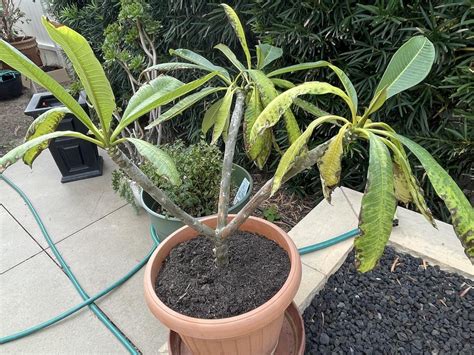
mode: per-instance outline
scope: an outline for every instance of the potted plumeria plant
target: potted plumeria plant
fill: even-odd
[[[30,61],[5,42],[0,42],[0,59],[47,88],[90,129],[90,134],[54,130],[65,111],[52,109],[36,119],[30,128],[25,143],[6,154],[0,161],[2,171],[19,159],[30,165],[52,138],[71,135],[93,142],[106,151],[122,170],[156,200],[166,211],[186,224],[161,243],[150,259],[145,274],[145,297],[153,314],[178,334],[193,354],[271,354],[276,348],[285,313],[296,293],[301,279],[301,261],[296,247],[286,233],[270,222],[251,216],[252,212],[287,180],[304,170],[317,165],[321,174],[326,196],[338,185],[344,148],[353,140],[361,140],[369,143],[368,183],[362,202],[359,226],[361,233],[355,242],[358,269],[364,272],[374,268],[382,254],[390,234],[397,201],[413,201],[421,212],[434,224],[419,185],[412,173],[405,146],[411,151],[422,164],[433,186],[450,210],[454,228],[472,261],[474,257],[474,212],[461,190],[424,148],[397,133],[385,123],[371,121],[370,117],[388,98],[421,82],[430,70],[434,57],[434,46],[424,37],[413,37],[397,51],[390,62],[368,108],[359,114],[356,93],[350,79],[339,69],[325,61],[301,64],[264,73],[263,67],[281,55],[281,50],[271,46],[257,47],[257,67],[253,67],[243,28],[235,12],[228,5],[222,5],[239,39],[246,61],[245,65],[224,45],[218,47],[237,69],[232,71],[219,67],[190,51],[181,50],[180,54],[192,63],[168,63],[168,67],[206,70],[210,73],[187,84],[163,74],[138,89],[121,116],[116,111],[113,93],[101,67],[84,38],[67,27],[43,20],[48,33],[64,50],[70,59],[99,118],[100,125],[96,126],[69,94]],[[204,116],[205,127],[213,127],[213,142],[226,133],[217,215],[200,220],[192,217],[180,208],[136,166],[121,150],[121,144],[128,141],[153,165],[157,173],[178,185],[181,181],[172,160],[164,151],[153,145],[135,138],[119,137],[124,128],[149,111],[181,98],[153,124],[158,124],[182,111],[205,96],[210,91],[225,93],[219,104],[214,102]],[[271,130],[283,116],[291,145],[283,154],[274,177],[264,184],[236,216],[228,214],[232,165],[238,134],[243,120],[247,154],[261,166],[268,156],[266,151],[272,148]],[[330,67],[341,81],[342,89],[324,82],[308,82],[297,84],[276,77],[286,73],[320,67]],[[314,95],[333,94],[348,105],[350,117],[326,113],[298,97],[306,94]],[[312,149],[307,144],[315,128],[323,124],[339,125],[338,133],[330,140]],[[305,107],[317,117],[302,133],[291,110],[293,104]],[[225,86],[206,86],[215,78]],[[289,89],[279,94],[275,85]],[[112,120],[113,114],[120,119],[116,125]]]

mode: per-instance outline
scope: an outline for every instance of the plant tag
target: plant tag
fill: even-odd
[[[235,196],[233,201],[233,205],[235,205],[241,201],[242,200],[243,200],[248,191],[250,184],[249,180],[246,178],[244,178]]]

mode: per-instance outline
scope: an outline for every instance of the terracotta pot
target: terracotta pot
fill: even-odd
[[[26,37],[19,38],[15,41],[10,43],[10,44],[21,52],[37,65],[42,66],[43,64],[41,58],[40,53],[37,42],[35,37],[31,36],[24,36]]]
[[[163,241],[151,257],[147,265],[144,282],[146,302],[152,313],[167,327],[178,333],[189,349],[195,354],[223,354],[227,355],[236,354],[257,354],[261,355],[270,354],[276,349],[284,318],[284,312],[292,301],[298,289],[301,279],[301,260],[296,247],[288,235],[277,226],[260,218],[250,217],[240,228],[240,230],[256,233],[274,241],[287,252],[290,260],[291,266],[288,278],[280,290],[268,301],[252,311],[236,316],[220,319],[200,319],[183,315],[171,309],[162,302],[157,296],[154,289],[156,279],[163,262],[173,247],[180,243],[196,237],[198,233],[186,226],[176,231]],[[212,216],[202,220],[206,224],[214,228],[217,222],[217,216]],[[231,215],[229,221],[235,216]]]

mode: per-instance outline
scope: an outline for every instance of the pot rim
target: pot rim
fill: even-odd
[[[284,310],[293,300],[295,295],[293,293],[290,300],[285,301],[283,295],[287,295],[289,289],[295,288],[297,293],[301,279],[301,270],[302,266],[298,251],[292,239],[279,227],[272,223],[257,217],[251,216],[247,219],[253,220],[266,225],[275,230],[275,232],[283,235],[287,245],[279,245],[287,251],[290,262],[290,271],[285,282],[277,293],[265,303],[250,311],[239,315],[225,318],[213,319],[203,319],[184,315],[170,308],[161,301],[156,294],[154,287],[156,280],[152,280],[152,267],[156,258],[163,248],[169,244],[173,243],[173,237],[189,227],[185,226],[179,229],[162,242],[151,256],[145,270],[144,280],[146,297],[150,301],[169,317],[179,320],[180,323],[191,325],[195,324],[203,327],[230,326],[234,327],[236,323],[247,323],[247,328],[258,328],[260,321],[262,312],[274,313],[276,318],[280,315],[277,310],[281,308]],[[216,216],[210,216],[200,220],[205,223],[217,218]],[[236,215],[228,215],[229,219],[233,219]]]
[[[36,37],[34,36],[26,35],[24,36],[18,37],[13,41],[8,43],[14,44],[12,43],[16,43],[15,44],[19,43],[31,41],[36,39]]]
[[[140,201],[142,205],[146,212],[158,218],[169,221],[177,222],[181,222],[181,220],[177,218],[173,217],[168,217],[162,214],[158,213],[150,208],[148,206],[145,202],[143,195],[146,191],[141,188],[140,197]],[[249,189],[243,199],[241,199],[238,203],[234,205],[229,207],[229,212],[233,212],[242,205],[252,192],[253,183],[253,179],[250,173],[246,169],[241,166],[237,164],[233,163],[233,166],[241,169],[246,172],[246,178],[250,181]],[[213,216],[212,214],[207,216],[198,217],[201,221],[201,219]]]

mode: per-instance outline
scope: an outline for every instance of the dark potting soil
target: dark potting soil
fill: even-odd
[[[155,290],[160,299],[169,307],[178,312],[189,316],[207,319],[223,318],[239,315],[252,310],[266,302],[279,291],[287,279],[291,267],[287,253],[274,242],[258,235],[245,232],[238,232],[229,237],[229,265],[224,268],[217,268],[214,261],[212,240],[205,237],[199,237],[177,245],[166,259],[159,273],[155,286]]]
[[[354,266],[354,255],[350,256],[339,270],[330,278],[322,291],[314,299],[304,313],[306,336],[306,354],[312,354],[423,354],[474,354],[474,289],[468,291],[473,282],[458,275],[440,271],[438,267],[424,266],[422,260],[409,255],[396,253],[393,249],[388,248],[379,265],[373,271],[363,274],[357,273]],[[392,273],[391,269],[398,257],[398,263]]]

